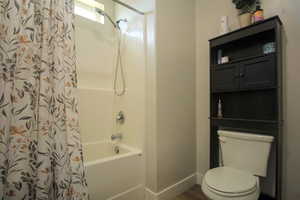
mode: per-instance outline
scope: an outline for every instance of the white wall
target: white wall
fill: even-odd
[[[140,110],[138,115],[146,117],[145,122],[145,131],[144,140],[146,156],[145,166],[146,183],[146,187],[150,188],[153,191],[157,191],[157,151],[156,123],[156,58],[156,38],[155,30],[156,32],[155,21],[155,0],[123,0],[123,2],[141,11],[147,13],[144,15],[145,31],[144,37],[145,39],[145,59],[146,65],[145,72],[145,76],[139,78],[143,78],[145,82],[145,89],[144,93],[146,98],[145,101],[145,110]],[[140,89],[142,85],[138,86],[139,84],[135,83]],[[134,16],[131,11],[130,16]]]
[[[266,17],[269,17],[278,14],[283,21],[285,32],[284,40],[285,46],[285,61],[284,70],[285,86],[284,90],[285,112],[284,151],[284,174],[283,185],[284,187],[283,200],[294,200],[300,198],[299,186],[300,184],[300,174],[296,171],[300,168],[299,155],[299,146],[297,143],[300,139],[299,137],[297,123],[300,116],[300,103],[299,105],[300,92],[299,88],[300,80],[298,75],[299,71],[298,60],[297,56],[300,49],[300,25],[299,18],[300,2],[297,0],[272,0],[274,1],[263,0],[263,5]],[[209,116],[209,73],[208,69],[209,63],[209,54],[208,39],[218,35],[220,17],[226,15],[230,17],[230,24],[233,29],[238,27],[236,11],[232,5],[231,0],[222,1],[214,0],[197,0],[196,12],[197,14],[197,21],[196,25],[197,29],[196,36],[197,34],[197,136],[198,172],[204,174],[209,166],[209,122],[207,117]]]
[[[145,125],[145,108],[146,82],[145,77],[146,71],[145,48],[145,20],[143,16],[132,11],[122,6],[118,5],[116,7],[116,19],[122,19],[126,18],[128,21],[128,28],[123,35],[124,39],[122,47],[123,66],[125,71],[127,90],[125,95],[120,97],[115,96],[114,101],[114,107],[115,115],[122,110],[125,114],[125,123],[121,126],[115,126],[114,132],[122,132],[124,137],[122,142],[131,146],[142,149],[144,145]]]
[[[284,193],[283,200],[289,200],[300,199],[300,192],[299,188],[300,184],[300,175],[298,171],[300,168],[300,162],[299,157],[300,147],[298,143],[300,140],[299,128],[300,108],[299,100],[300,96],[300,92],[299,87],[300,83],[300,79],[298,75],[299,71],[300,32],[300,23],[299,19],[300,1],[296,0],[277,0],[277,4],[264,0],[264,6],[266,10],[266,14],[270,15],[278,13],[280,16],[284,24],[284,44],[285,48],[284,65],[284,80],[285,84],[284,91],[284,100],[285,104],[284,108],[285,114],[284,118],[285,120],[285,128],[283,137],[284,141],[284,160],[283,185]]]
[[[101,24],[87,19],[80,16],[76,15],[75,19],[76,37],[77,64],[79,83],[79,87],[86,88],[99,88],[112,89],[112,74],[115,55],[115,49],[116,41],[115,32],[113,27],[109,21],[105,18],[105,24]],[[108,14],[114,18],[115,14],[115,8],[114,3],[110,0],[103,0],[98,2],[104,3],[105,10]]]
[[[157,85],[156,78],[157,74],[156,63],[156,37],[155,30],[156,32],[155,16],[155,12],[147,14],[146,18],[147,22],[147,76],[146,81],[147,79],[146,86],[147,93],[146,109],[146,120],[147,118],[146,125],[146,157],[146,186],[153,191],[157,191],[157,184],[158,180],[157,171],[157,136],[156,132],[157,128],[156,118],[157,114]]]
[[[144,30],[145,26],[144,17],[133,12],[117,4],[110,0],[98,0],[105,5],[105,12],[109,14],[115,21],[121,18],[127,18],[128,22],[128,29],[124,35],[124,39],[122,43],[122,51],[123,65],[125,72],[127,88],[126,95],[121,97],[114,96],[113,87],[114,72],[116,63],[117,47],[117,36],[116,31],[110,22],[105,17],[105,24],[103,25],[89,20],[79,16],[76,16],[75,24],[76,28],[77,63],[79,82],[79,94],[80,122],[83,142],[90,142],[102,140],[109,140],[111,135],[119,132],[123,133],[123,138],[122,142],[131,146],[139,148],[143,148],[145,129],[145,73],[146,69],[145,52],[145,39]],[[121,110],[125,112],[125,124],[117,127],[115,121],[117,113]],[[132,0],[130,2],[137,2]]]
[[[149,92],[151,92],[155,99],[150,95],[149,119],[153,120],[149,126],[152,132],[147,132],[149,140],[148,147],[148,154],[154,162],[148,162],[149,167],[147,186],[154,192],[159,192],[196,172],[196,163],[195,122],[195,30],[194,1],[174,0],[166,0],[162,1],[156,1],[155,22],[152,17],[148,17],[148,21],[155,26],[155,38],[149,33],[149,38],[150,48],[148,48],[148,59],[152,59],[152,61],[148,60],[148,67],[152,67],[148,72],[148,78],[152,79],[148,85]],[[151,46],[155,40],[155,55],[153,55],[153,49]],[[151,27],[147,27],[152,31]]]
[[[112,120],[113,106],[113,94],[111,90],[95,89],[90,89],[86,88],[84,89],[78,88],[79,102],[79,118],[81,134],[83,143],[99,141],[107,140],[112,132],[113,126]]]
[[[113,26],[105,19],[105,24],[101,24],[76,15],[75,19],[76,37],[77,62],[79,94],[79,101],[80,123],[82,135],[82,139],[84,143],[108,139],[111,133],[113,126],[112,118],[113,110],[113,102],[112,79],[113,67],[115,56],[115,49],[116,39]],[[110,0],[101,0],[100,2],[104,4],[106,12],[114,18],[115,12],[114,3]]]
[[[199,174],[204,175],[209,168],[209,156],[210,142],[209,135],[210,131],[209,124],[209,109],[210,105],[209,100],[209,45],[208,40],[218,35],[219,31],[220,17],[223,16],[230,16],[230,26],[236,29],[237,23],[236,17],[237,12],[235,10],[232,5],[231,0],[220,1],[216,0],[197,0],[196,3],[196,61],[196,74],[197,78],[196,91],[196,95],[197,134],[197,166]]]
[[[173,0],[169,0],[159,1],[152,1],[155,10],[146,14],[147,26],[147,124],[146,141],[147,151],[146,172],[147,180],[146,185],[148,189],[152,191],[151,196],[156,194],[156,198],[166,198],[164,195],[171,197],[187,186],[182,186],[182,182],[175,186],[173,186],[196,172],[196,153],[195,130],[195,14],[195,1]]]

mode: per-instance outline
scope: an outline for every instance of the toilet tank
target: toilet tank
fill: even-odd
[[[219,130],[218,132],[220,144],[220,151],[222,155],[221,157],[224,166],[230,167],[246,171],[258,176],[265,177],[267,174],[267,168],[268,160],[271,148],[271,145],[275,137],[270,136],[260,135],[255,134],[238,132]]]

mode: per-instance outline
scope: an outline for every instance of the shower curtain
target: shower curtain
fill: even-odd
[[[88,199],[87,187],[84,168],[78,120],[78,112],[76,92],[76,78],[73,15],[73,0],[0,0],[0,200],[84,200]]]

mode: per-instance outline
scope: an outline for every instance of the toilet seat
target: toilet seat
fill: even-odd
[[[258,178],[247,172],[232,168],[228,167],[220,167],[213,169],[209,170],[204,177],[203,182],[203,186],[207,192],[209,197],[215,196],[224,197],[231,199],[236,199],[253,196],[258,196],[259,192],[259,185]],[[220,199],[218,198],[211,198],[214,199]],[[251,197],[250,199],[256,199]]]

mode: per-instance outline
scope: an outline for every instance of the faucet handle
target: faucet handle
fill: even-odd
[[[116,121],[121,124],[123,124],[125,121],[125,116],[123,111],[121,111],[117,114],[116,119]]]

